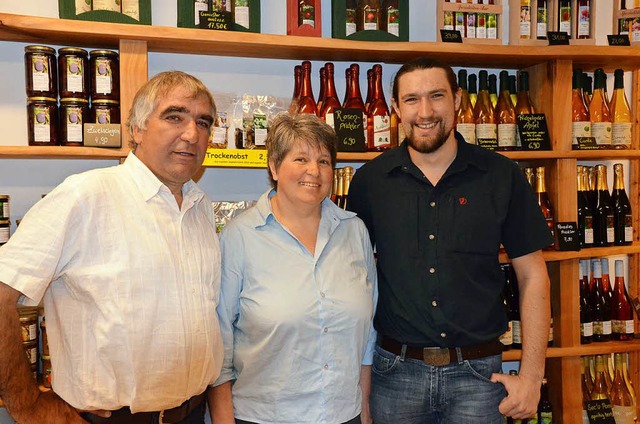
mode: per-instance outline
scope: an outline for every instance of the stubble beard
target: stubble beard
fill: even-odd
[[[447,132],[443,125],[440,125],[440,129],[434,138],[430,139],[416,140],[413,132],[409,135],[407,133],[407,142],[409,146],[417,152],[426,154],[435,152],[444,145],[452,133],[453,127]]]

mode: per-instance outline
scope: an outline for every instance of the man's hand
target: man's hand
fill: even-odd
[[[507,397],[504,398],[499,405],[499,410],[502,414],[515,419],[524,419],[532,417],[536,414],[540,395],[540,389],[541,383],[524,377],[520,375],[510,375],[498,373],[493,373],[490,381],[503,384],[507,392]]]
[[[34,405],[26,410],[18,411],[9,410],[10,415],[14,418],[17,424],[34,424],[38,423],[59,424],[87,424],[87,421],[81,418],[78,412],[52,391],[39,394]]]

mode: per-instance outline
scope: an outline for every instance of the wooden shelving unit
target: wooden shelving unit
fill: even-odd
[[[638,295],[640,283],[640,243],[638,239],[638,179],[640,175],[640,147],[637,122],[640,115],[640,82],[637,75],[640,64],[640,49],[630,47],[582,46],[522,46],[447,44],[432,42],[367,42],[321,38],[273,35],[89,22],[0,14],[0,41],[119,49],[122,75],[126,76],[121,82],[121,122],[125,122],[134,93],[148,78],[148,52],[246,57],[266,59],[356,61],[400,63],[420,55],[428,55],[455,66],[470,67],[524,69],[530,73],[533,102],[547,117],[553,150],[540,152],[504,152],[510,159],[539,162],[548,168],[548,187],[558,221],[576,221],[576,166],[579,160],[630,159],[628,192],[633,206],[634,242],[632,246],[588,249],[577,252],[543,252],[552,272],[552,297],[554,301],[554,347],[548,350],[547,368],[556,420],[560,423],[580,423],[581,395],[580,376],[580,356],[606,352],[629,351],[632,359],[631,375],[636,388],[640,388],[639,371],[640,341],[579,345],[578,258],[628,254],[630,267],[630,295]],[[616,67],[633,72],[633,97],[630,102],[634,107],[636,121],[632,150],[571,151],[571,77],[574,66],[588,71],[600,67],[611,73]],[[25,147],[0,147],[0,158],[120,159],[126,156],[128,148],[110,149],[67,147]],[[365,162],[375,157],[376,153],[339,153],[339,161]],[[520,359],[520,351],[506,351],[503,359],[511,361]]]

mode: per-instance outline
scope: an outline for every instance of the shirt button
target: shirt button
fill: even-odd
[[[328,332],[328,328],[326,326],[323,330],[324,333],[327,333]]]
[[[434,300],[431,302],[431,303],[433,307],[437,307],[438,306],[438,302]]]
[[[429,240],[433,240],[435,239],[435,235],[431,234],[428,236]]]
[[[431,203],[430,201],[430,206],[433,207],[437,206],[436,205],[436,202],[432,201]]]
[[[328,364],[326,364],[322,367],[326,370],[330,369],[329,368]]]
[[[446,338],[446,336],[447,336],[445,332],[441,332],[443,333],[440,333],[441,338]]]
[[[433,274],[436,272],[436,269],[432,267],[432,268],[429,269],[429,271],[432,275]]]
[[[323,298],[325,298],[325,296],[326,296],[324,292],[320,292],[320,296]]]

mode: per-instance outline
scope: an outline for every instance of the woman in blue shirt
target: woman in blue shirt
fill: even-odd
[[[225,356],[221,376],[209,393],[209,402],[213,424],[252,423],[266,424],[301,423],[321,423],[332,424],[370,422],[368,402],[371,363],[376,334],[372,324],[377,297],[377,276],[369,235],[362,221],[352,213],[340,209],[327,198],[331,191],[336,155],[336,136],[332,129],[315,116],[282,114],[274,119],[266,141],[269,175],[273,188],[262,195],[255,206],[225,226],[220,238],[222,251],[222,288],[218,310],[225,348]]]

